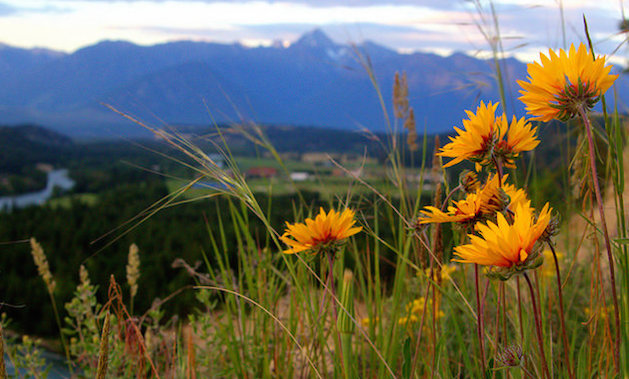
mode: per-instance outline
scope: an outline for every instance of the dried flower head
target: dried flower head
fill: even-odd
[[[394,116],[399,119],[403,119],[407,117],[409,110],[408,90],[407,77],[405,71],[400,78],[400,74],[396,71],[394,79],[393,94]]]
[[[85,266],[84,265],[80,265],[79,275],[81,284],[84,285],[90,285],[90,281],[89,274]]]
[[[48,262],[46,256],[42,247],[35,239],[36,238],[31,238],[30,241],[31,248],[31,252],[39,274],[44,281],[47,287],[48,292],[51,294],[53,293],[56,286],[56,283],[52,276]]]
[[[611,86],[619,75],[610,75],[612,66],[605,66],[605,57],[596,57],[582,42],[577,51],[572,44],[567,54],[562,48],[558,55],[550,49],[548,57],[540,53],[541,64],[536,62],[528,64],[528,81],[517,81],[522,88],[520,100],[526,105],[527,110],[536,120],[549,121],[554,119],[567,120],[574,116],[580,108],[591,109],[601,97]]]
[[[405,121],[403,127],[408,130],[407,139],[407,143],[410,151],[417,151],[419,147],[418,148],[417,140],[416,123],[413,108],[409,108],[408,116]]]
[[[137,293],[138,287],[138,282],[140,275],[139,265],[140,266],[139,250],[136,244],[132,243],[129,248],[128,259],[128,263],[126,267],[126,275],[128,284],[130,288],[130,293],[131,297],[135,297]]]

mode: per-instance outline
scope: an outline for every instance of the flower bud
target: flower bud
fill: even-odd
[[[520,365],[522,361],[523,354],[521,346],[517,345],[511,345],[503,350],[497,357],[497,360],[504,364],[505,366],[512,367],[516,367]]]

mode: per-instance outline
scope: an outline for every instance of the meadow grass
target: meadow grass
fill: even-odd
[[[144,314],[133,313],[133,297],[142,295],[142,288],[133,287],[142,271],[142,252],[130,259],[129,283],[121,284],[114,277],[102,288],[90,282],[89,274],[83,266],[74,299],[65,305],[63,330],[74,374],[81,377],[120,377],[361,378],[459,378],[628,377],[629,275],[626,170],[628,163],[627,128],[618,111],[605,108],[601,125],[591,125],[599,140],[593,166],[586,131],[578,120],[565,125],[576,132],[560,149],[565,168],[564,183],[567,214],[562,214],[559,234],[545,240],[531,254],[537,261],[525,259],[503,271],[453,261],[455,248],[467,243],[471,228],[437,224],[420,225],[422,205],[428,202],[440,209],[459,199],[466,182],[452,179],[439,156],[425,151],[427,137],[400,145],[397,136],[401,128],[417,136],[404,95],[396,97],[395,114],[387,118],[391,139],[381,143],[390,150],[384,170],[389,181],[386,186],[355,174],[336,161],[330,161],[351,178],[328,187],[327,209],[354,209],[362,232],[312,253],[285,254],[284,226],[270,223],[274,208],[272,197],[263,207],[256,197],[261,186],[269,193],[300,193],[308,188],[286,180],[279,188],[247,180],[242,173],[257,163],[247,160],[239,164],[226,145],[216,145],[226,162],[224,167],[180,135],[146,126],[188,158],[180,163],[195,171],[198,180],[223,184],[212,192],[192,188],[192,183],[168,182],[173,194],[146,211],[149,216],[178,202],[213,196],[227,196],[227,207],[203,210],[219,215],[217,224],[207,224],[208,244],[200,253],[201,266],[178,259],[176,265],[189,274],[193,284],[156,301]],[[7,335],[0,343],[14,366],[26,369],[35,377],[45,377],[46,367],[29,338],[20,343]],[[493,161],[483,162],[485,171],[510,175],[519,188],[536,188],[535,154],[528,154],[525,165],[516,159],[517,169],[508,169]],[[259,129],[249,123],[234,128],[271,154],[273,161],[263,162],[280,170],[304,169],[284,162]],[[185,291],[194,291],[198,309],[182,319],[164,317],[170,299]],[[320,213],[302,197],[295,196],[290,223],[299,223]],[[609,223],[610,246],[616,269],[618,293],[614,299],[601,221],[605,218]],[[421,188],[426,174],[444,178],[428,200]],[[504,105],[508,86],[500,71],[500,44],[492,45]],[[401,163],[408,154],[421,154],[421,167],[407,167]],[[596,200],[595,167],[606,189],[603,199]],[[44,276],[54,305],[54,288],[49,270]],[[380,92],[367,58],[359,57]],[[253,218],[263,221],[264,231],[252,228]],[[419,174],[419,183],[408,182],[408,174]],[[227,238],[226,227],[235,231],[234,238]],[[507,219],[516,209],[504,208]],[[543,198],[532,204],[541,210]],[[607,212],[599,215],[597,203]],[[3,318],[0,333],[9,322]],[[617,308],[621,323],[614,321]]]

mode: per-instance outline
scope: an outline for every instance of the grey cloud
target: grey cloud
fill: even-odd
[[[190,38],[201,38],[222,43],[230,43],[245,39],[285,40],[294,42],[303,34],[317,28],[319,28],[338,44],[359,43],[367,40],[392,49],[401,50],[424,50],[442,48],[460,51],[467,51],[471,48],[467,41],[453,40],[450,34],[426,30],[415,27],[387,25],[372,23],[330,24],[325,25],[296,23],[286,23],[284,24],[260,25],[239,25],[238,29],[221,29],[209,28],[195,29],[152,27],[143,27],[138,30],[162,33],[166,35],[178,35]]]

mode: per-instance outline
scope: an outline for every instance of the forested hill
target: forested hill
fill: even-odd
[[[45,163],[56,164],[59,160],[64,159],[63,155],[70,151],[74,145],[70,138],[46,128],[34,125],[22,125],[18,126],[0,126],[0,172],[15,172],[24,166],[39,163]]]

